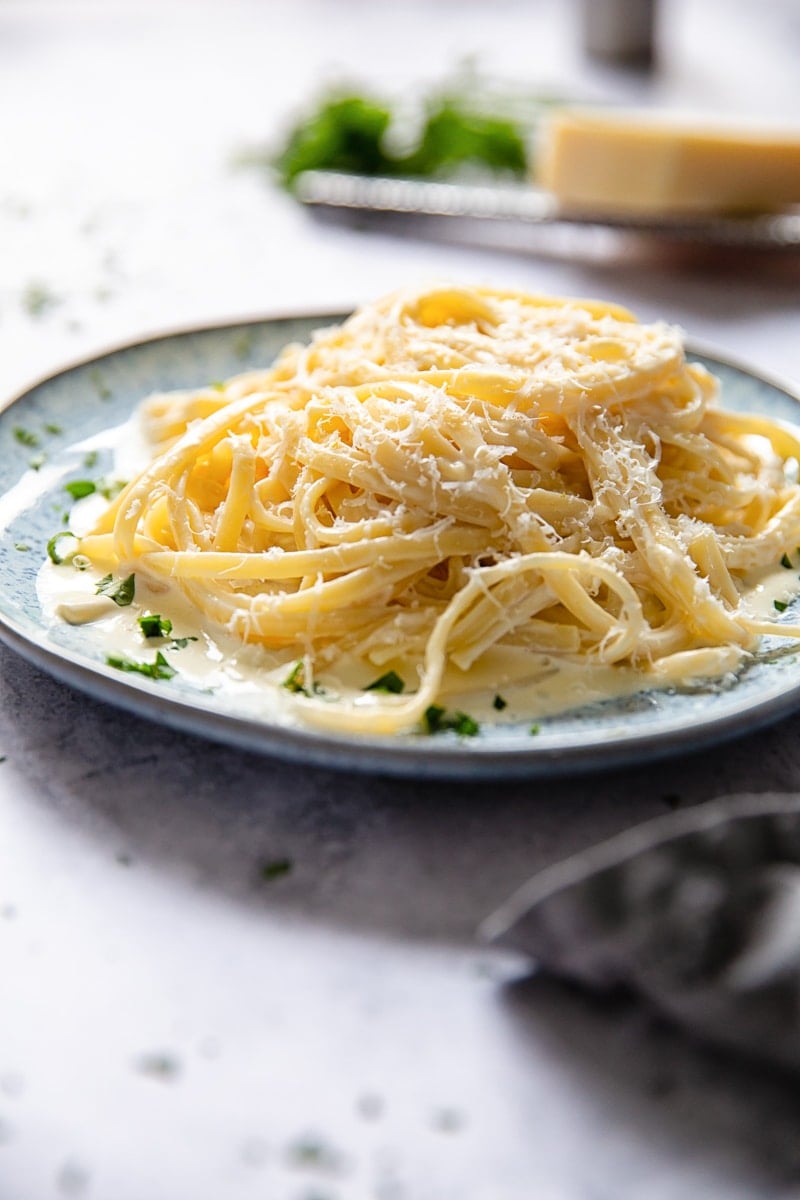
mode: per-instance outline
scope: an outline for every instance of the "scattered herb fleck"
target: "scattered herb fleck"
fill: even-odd
[[[301,659],[295,663],[286,679],[283,681],[282,686],[291,693],[309,696],[305,681],[305,662]]]
[[[291,873],[294,864],[290,858],[279,858],[262,863],[259,873],[261,879],[266,882],[271,882],[284,877]]]
[[[41,442],[37,434],[20,426],[15,426],[13,430],[13,435],[16,441],[22,445],[31,448],[38,447]]]
[[[90,480],[83,479],[70,481],[64,485],[65,490],[77,501],[96,492],[97,488],[95,483]]]
[[[136,1066],[141,1073],[166,1082],[173,1079],[180,1073],[180,1063],[177,1057],[172,1054],[164,1052],[156,1052],[142,1055],[137,1061]]]
[[[31,548],[29,544],[22,542],[15,543],[15,548],[17,551],[24,552],[30,551]]]
[[[108,574],[96,584],[96,594],[108,596],[116,604],[121,607],[129,606],[133,601],[135,594],[135,575],[131,574],[123,580],[119,582],[114,579],[113,575]]]
[[[774,602],[774,607],[777,612],[781,613],[785,612],[788,606],[787,602],[775,599]]]
[[[403,692],[405,687],[405,682],[395,671],[392,670],[382,675],[366,686],[364,690],[369,690],[399,694]]]
[[[38,471],[43,466],[46,460],[46,455],[43,453],[39,453],[31,458],[29,461],[29,466],[31,470]]]
[[[199,640],[197,636],[189,635],[175,638],[169,643],[169,648],[178,650],[186,648],[189,643],[198,641]]]
[[[504,710],[507,706],[507,701],[501,694],[495,694],[493,701],[493,708],[498,711]]]
[[[42,316],[51,309],[59,304],[60,300],[51,289],[41,282],[31,282],[24,290],[21,296],[21,303],[24,310],[29,316],[37,318]]]
[[[467,714],[457,710],[449,714],[442,706],[432,705],[426,709],[423,719],[423,723],[426,733],[433,734],[451,731],[463,737],[469,737],[476,736],[479,731],[479,724]]]
[[[57,435],[62,434],[63,430],[61,426],[55,423],[49,422],[45,424],[44,428],[46,432],[53,435]]]
[[[462,1113],[453,1108],[444,1108],[439,1110],[434,1114],[433,1123],[434,1128],[439,1132],[450,1133],[458,1132],[464,1125],[464,1117]]]
[[[163,618],[158,614],[146,614],[138,618],[138,624],[145,638],[163,638],[168,636],[172,630],[172,622],[167,618]]]
[[[101,400],[107,400],[111,398],[112,392],[108,385],[105,382],[101,373],[98,368],[94,368],[89,372],[89,377],[98,395]]]
[[[126,481],[115,479],[102,479],[96,486],[98,493],[108,500],[113,500],[127,485]]]
[[[780,565],[786,569],[792,569],[793,565],[788,555],[784,553],[780,561]]]
[[[49,540],[46,547],[48,556],[54,564],[59,565],[69,561],[74,555],[77,550],[78,544],[78,540],[70,531],[62,530],[53,535]],[[59,549],[59,545],[65,539],[70,539],[75,544],[71,552],[64,553]]]
[[[340,1154],[320,1137],[312,1134],[308,1134],[299,1138],[288,1147],[288,1155],[290,1163],[296,1167],[336,1172],[341,1169],[342,1163]]]
[[[540,732],[540,728],[539,724],[532,724],[529,729],[529,734],[536,737]]]
[[[251,332],[245,330],[236,336],[232,345],[233,352],[237,358],[244,359],[248,357],[252,350],[253,346],[253,336]]]
[[[97,465],[98,458],[98,454],[97,450],[90,450],[84,457],[83,462],[84,468],[90,469]]]
[[[141,662],[127,658],[123,656],[107,655],[106,661],[109,666],[122,671],[132,673],[137,673],[156,680],[169,680],[177,674],[176,670],[169,664],[161,651],[158,651],[153,662]]]
[[[210,389],[215,390],[213,391],[221,392],[225,390],[225,382],[218,380],[213,380],[209,385]]]

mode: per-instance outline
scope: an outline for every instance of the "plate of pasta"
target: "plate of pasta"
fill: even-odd
[[[347,315],[272,318],[173,333],[113,350],[35,384],[0,412],[0,637],[51,674],[104,700],[169,725],[243,747],[306,762],[399,774],[463,777],[565,773],[690,749],[763,725],[800,705],[800,466],[800,408],[791,390],[691,345],[667,322],[641,323],[616,303],[438,284],[394,293]]]

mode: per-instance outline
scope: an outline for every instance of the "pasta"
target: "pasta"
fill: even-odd
[[[561,300],[489,289],[443,286],[388,296],[301,345],[287,346],[273,366],[209,388],[150,397],[141,410],[153,457],[80,544],[80,552],[101,570],[136,571],[180,589],[205,621],[277,652],[294,668],[296,702],[309,722],[332,729],[387,734],[412,729],[446,692],[498,688],[568,666],[632,670],[642,687],[665,686],[735,670],[767,632],[798,639],[800,627],[759,618],[747,605],[752,579],[800,544],[800,490],[786,464],[800,458],[799,437],[788,425],[719,408],[717,381],[699,364],[687,363],[679,331],[665,323],[641,324],[621,307],[595,301]],[[392,693],[369,686],[379,671],[401,682]]]

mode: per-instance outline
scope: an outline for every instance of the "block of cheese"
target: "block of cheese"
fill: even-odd
[[[535,162],[536,183],[554,194],[563,209],[608,214],[665,215],[715,213],[740,214],[779,209],[800,201],[800,133],[775,132],[657,119],[646,114],[564,111],[553,113],[541,126]]]

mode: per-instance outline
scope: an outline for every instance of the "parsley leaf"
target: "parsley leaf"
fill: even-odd
[[[785,612],[788,606],[788,603],[780,600],[775,599],[774,602],[774,607],[777,612],[781,613]]]
[[[13,436],[18,443],[29,448],[34,448],[40,446],[40,439],[35,433],[20,426],[16,426],[13,430]]]
[[[117,582],[112,575],[108,574],[97,583],[95,591],[97,595],[106,595],[115,602],[118,606],[123,607],[130,605],[135,597],[135,575],[131,574],[124,580]]]
[[[195,636],[183,636],[174,638],[169,644],[169,648],[176,649],[182,649],[186,648],[188,644],[200,640]]]
[[[286,679],[283,682],[281,686],[290,692],[296,694],[301,694],[308,697],[310,694],[305,684],[305,667],[304,662],[301,658],[294,665]]]
[[[279,858],[263,863],[260,869],[260,878],[266,882],[270,882],[286,876],[293,870],[293,863],[291,859],[287,858]]]
[[[62,530],[53,535],[48,541],[46,547],[48,556],[54,564],[59,565],[69,561],[74,555],[77,550],[78,544],[78,539],[70,532],[66,530]],[[59,544],[64,539],[70,539],[75,544],[71,551],[63,554],[59,549]]]
[[[493,708],[498,711],[502,711],[506,708],[508,703],[502,695],[496,694],[493,700]]]
[[[479,731],[479,724],[467,714],[457,710],[451,713],[447,712],[443,707],[436,705],[431,705],[426,710],[423,717],[423,724],[427,733],[432,734],[451,731],[463,737],[469,737],[476,736]]]
[[[403,693],[405,686],[405,682],[395,671],[392,670],[382,675],[366,686],[364,690],[370,690],[398,694]]]
[[[138,624],[145,638],[163,638],[168,636],[172,630],[172,622],[167,618],[163,618],[158,614],[146,614],[138,618]]]
[[[788,555],[784,553],[780,561],[780,565],[786,569],[792,569],[793,565]]]
[[[152,663],[136,661],[123,656],[107,655],[106,660],[108,665],[125,672],[142,674],[144,676],[157,680],[169,680],[178,673],[168,662],[161,651],[158,651]]]
[[[73,480],[64,485],[66,490],[72,497],[76,501],[94,493],[97,489],[96,485],[93,481],[87,480]]]

